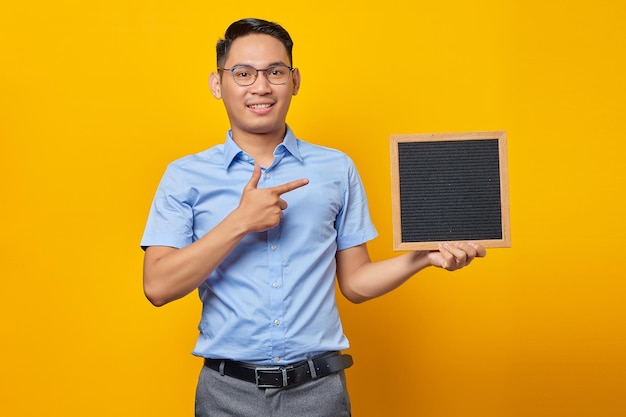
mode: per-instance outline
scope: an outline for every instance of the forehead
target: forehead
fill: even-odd
[[[236,39],[232,44],[225,63],[226,67],[231,67],[235,65],[243,65],[262,66],[274,63],[279,63],[290,64],[287,51],[285,47],[280,40],[272,36],[264,34],[250,34]]]

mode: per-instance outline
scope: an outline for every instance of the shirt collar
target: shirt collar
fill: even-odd
[[[230,166],[234,159],[243,152],[239,146],[234,141],[232,137],[232,130],[228,130],[224,147],[224,165],[226,169]],[[297,139],[289,126],[287,126],[287,130],[283,142],[276,147],[275,154],[282,148],[286,149],[289,153],[297,159],[302,162],[302,157],[299,150]]]

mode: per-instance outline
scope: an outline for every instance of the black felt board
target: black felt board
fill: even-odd
[[[395,175],[397,192],[393,209],[400,212],[393,217],[399,225],[394,230],[397,249],[434,248],[441,242],[460,241],[478,241],[489,247],[510,246],[508,228],[508,205],[507,186],[503,186],[506,176],[506,160],[502,161],[504,144],[504,132],[492,132],[492,137],[486,133],[460,134],[456,140],[454,134],[393,136],[392,146],[398,146],[392,153],[396,159],[392,164],[396,171]]]

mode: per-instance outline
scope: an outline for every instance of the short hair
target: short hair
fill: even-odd
[[[217,64],[221,68],[224,64],[233,42],[237,38],[251,34],[267,34],[279,40],[285,47],[290,61],[289,65],[293,65],[292,54],[293,46],[293,42],[288,32],[279,24],[261,19],[253,18],[246,18],[232,23],[227,29],[223,38],[218,41],[216,46]]]

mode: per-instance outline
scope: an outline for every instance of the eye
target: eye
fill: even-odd
[[[250,68],[242,67],[240,67],[233,70],[233,74],[236,78],[241,79],[245,79],[250,77],[254,75]]]
[[[282,66],[276,66],[272,67],[269,67],[267,70],[269,75],[273,77],[281,77],[286,73],[287,69],[286,67]]]

